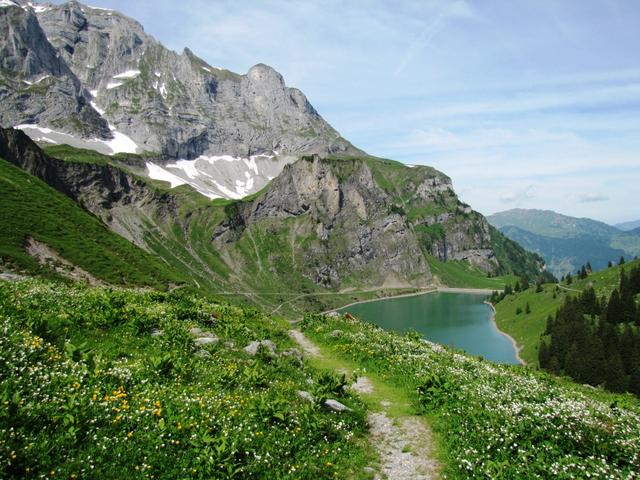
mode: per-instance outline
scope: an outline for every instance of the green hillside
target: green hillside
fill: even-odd
[[[4,160],[0,159],[0,254],[4,264],[31,273],[54,274],[52,269],[41,266],[37,259],[27,253],[25,249],[27,238],[30,237],[48,246],[66,260],[108,283],[126,285],[146,285],[166,288],[169,284],[182,282],[182,277],[170,269],[160,259],[145,252],[111,231],[95,217],[84,210],[69,198]]]
[[[506,285],[515,283],[517,277],[513,275],[506,275],[494,277],[488,277],[485,273],[478,269],[471,266],[468,262],[462,261],[454,261],[442,262],[429,255],[428,260],[432,273],[441,284],[448,287],[463,288],[473,288],[495,290],[503,290]]]
[[[222,295],[234,301],[297,317],[305,311],[322,311],[358,300],[415,290],[411,285],[386,288],[368,283],[371,277],[379,276],[377,265],[372,265],[368,275],[355,275],[348,270],[349,263],[335,258],[335,253],[349,248],[344,232],[333,231],[327,240],[320,239],[317,232],[317,220],[305,215],[282,218],[266,218],[245,225],[243,217],[266,192],[260,192],[241,200],[210,200],[186,185],[171,190],[164,182],[149,180],[140,175],[140,157],[110,157],[62,145],[45,148],[46,153],[55,156],[45,158],[63,178],[113,178],[118,185],[123,176],[145,196],[144,209],[119,206],[118,215],[126,215],[126,221],[119,222],[137,242],[195,289]],[[354,170],[366,166],[375,181],[390,197],[386,200],[395,203],[389,208],[404,215],[416,233],[427,262],[440,283],[457,287],[504,288],[502,277],[489,278],[486,273],[462,261],[446,265],[428,254],[435,241],[444,244],[444,235],[458,238],[462,231],[464,248],[472,248],[474,239],[486,224],[483,218],[460,202],[449,188],[438,190],[432,200],[416,196],[415,187],[426,180],[448,181],[446,176],[429,167],[409,168],[398,162],[382,159],[333,157],[324,161],[341,181],[351,181]],[[537,277],[542,261],[493,229],[483,248],[494,248],[501,267],[498,274]],[[323,287],[312,279],[314,270],[301,271],[311,255],[318,265],[343,265],[338,288]],[[223,224],[232,225],[230,237],[220,244],[213,244]],[[448,218],[443,225],[425,226],[434,216],[445,214]],[[84,191],[78,197],[94,199],[95,191]],[[42,155],[37,147],[26,144],[25,149],[38,149],[32,156]],[[112,213],[105,209],[103,213],[105,222]],[[91,211],[99,212],[99,202]]]
[[[2,196],[2,239],[0,253],[5,263],[25,272],[55,275],[52,270],[41,267],[36,259],[25,252],[25,239],[29,236],[49,246],[65,259],[108,283],[117,284],[166,286],[170,283],[183,283],[201,291],[221,294],[235,302],[256,305],[267,311],[278,309],[281,314],[291,315],[304,310],[321,311],[355,301],[408,292],[410,288],[386,288],[370,291],[331,292],[321,288],[295,271],[295,256],[289,239],[292,230],[300,226],[292,220],[251,226],[245,235],[231,248],[230,255],[243,265],[246,275],[241,283],[234,283],[235,276],[218,252],[211,248],[210,241],[215,226],[233,210],[252,199],[238,201],[209,201],[186,186],[171,190],[171,195],[179,201],[177,224],[165,220],[149,226],[145,242],[155,254],[150,255],[110,230],[94,216],[67,197],[39,180],[5,161],[0,164]],[[488,278],[486,274],[464,262],[440,262],[429,256],[429,263],[441,283],[451,286],[502,289],[511,277]],[[65,161],[101,165],[117,165],[118,161],[93,152],[59,145],[46,151],[64,157]],[[160,182],[151,182],[149,187],[163,194],[168,189]],[[189,229],[175,227],[188,222]]]
[[[495,305],[496,311],[496,321],[500,330],[512,336],[522,349],[520,355],[527,364],[538,365],[538,350],[541,336],[544,332],[546,327],[546,320],[549,315],[553,316],[564,301],[565,297],[576,295],[589,285],[593,286],[596,294],[599,298],[607,298],[618,285],[621,266],[617,265],[610,268],[592,273],[585,279],[574,278],[570,286],[565,282],[558,284],[543,284],[541,292],[536,292],[536,286],[531,286],[525,291],[509,295]],[[640,264],[640,259],[624,264],[625,270]],[[530,306],[530,313],[526,313],[526,304]]]
[[[305,332],[337,359],[346,359],[368,375],[378,375],[405,392],[418,412],[429,420],[436,435],[444,468],[443,477],[459,479],[582,478],[631,478],[640,467],[636,453],[639,449],[640,405],[632,395],[614,395],[524,367],[498,365],[454,352],[442,346],[426,343],[417,335],[401,336],[349,317],[329,318],[322,316],[307,316],[302,324]]]

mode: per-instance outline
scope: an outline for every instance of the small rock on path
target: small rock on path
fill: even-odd
[[[352,384],[350,388],[354,391],[360,394],[370,394],[374,392],[374,387],[370,379],[363,376],[358,377],[356,382]]]

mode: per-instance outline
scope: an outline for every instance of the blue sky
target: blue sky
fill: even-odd
[[[486,215],[513,207],[552,209],[568,215],[586,216],[612,223],[640,218],[640,1],[634,0],[514,0],[326,1],[92,0],[93,5],[116,9],[139,20],[149,33],[177,52],[186,46],[212,64],[242,73],[261,61],[281,71],[288,85],[300,88],[323,116],[349,140],[369,153],[410,163],[432,165],[451,176],[461,198]]]

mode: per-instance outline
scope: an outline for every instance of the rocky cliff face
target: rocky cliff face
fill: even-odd
[[[0,124],[6,126],[40,123],[63,132],[76,134],[81,136],[109,138],[110,134],[106,121],[90,106],[88,95],[81,83],[57,51],[48,41],[33,10],[7,2],[4,6],[0,6]]]
[[[177,207],[175,197],[152,188],[143,180],[114,165],[102,165],[87,163],[71,163],[48,156],[25,134],[17,129],[0,129],[0,157],[12,163],[42,180],[74,200],[105,223],[115,232],[149,251],[148,245],[142,240],[149,226],[149,216],[158,216],[168,218],[176,215]]]
[[[294,255],[300,259],[297,263],[303,274],[317,285],[336,288],[358,285],[381,286],[426,286],[432,278],[418,240],[406,217],[393,209],[393,198],[378,185],[366,160],[327,160],[314,155],[287,166],[279,177],[273,181],[266,192],[252,202],[241,204],[237,211],[213,233],[216,248],[223,249],[228,244],[236,242],[252,228],[259,228],[276,220],[280,223],[289,225],[295,236]]]
[[[51,158],[17,131],[7,130],[0,135],[0,154],[62,191],[105,222],[113,230],[194,278],[216,289],[228,288],[263,291],[267,288],[297,291],[328,287],[336,289],[388,286],[425,286],[432,281],[429,261],[465,260],[489,273],[501,271],[501,261],[494,252],[495,236],[484,218],[459,201],[447,176],[429,167],[410,168],[397,162],[372,158],[354,148],[324,121],[299,90],[288,88],[279,74],[266,65],[255,65],[243,76],[208,65],[186,48],[180,55],[165,48],[146,33],[140,24],[114,11],[89,7],[73,1],[61,5],[37,6],[19,0],[0,0],[0,50],[3,68],[0,72],[0,122],[19,125],[28,135],[41,141],[88,147],[106,153],[147,151],[145,158],[91,157],[69,162]],[[217,197],[242,201],[210,202]]]
[[[149,151],[163,158],[193,159],[203,155],[249,156],[262,153],[297,154],[310,153],[359,152],[338,134],[317,112],[299,90],[286,87],[282,76],[268,66],[260,64],[252,67],[245,76],[210,66],[186,48],[181,54],[168,50],[146,33],[139,23],[112,10],[93,8],[74,1],[59,5],[36,6],[21,0],[14,6],[7,1],[8,6],[0,7],[4,77],[15,77],[15,81],[4,80],[5,96],[13,98],[11,104],[3,102],[0,108],[0,120],[4,126],[30,123],[29,136],[57,142],[74,143],[56,134],[67,133],[90,141],[93,137],[118,141],[87,145],[105,153]],[[30,88],[23,80],[35,83]],[[64,120],[73,113],[72,120]]]
[[[509,263],[495,255],[493,235],[483,217],[458,200],[448,177],[429,167],[409,168],[397,162],[371,158],[307,156],[290,165],[256,197],[238,201],[212,203],[188,187],[176,189],[161,188],[136,175],[129,165],[108,157],[97,158],[94,162],[61,160],[46,155],[22,131],[0,129],[0,156],[37,176],[72,198],[99,218],[113,230],[187,275],[199,286],[206,285],[208,289],[260,292],[307,292],[327,288],[334,290],[392,287],[423,287],[433,282],[429,263],[431,255],[443,261],[464,259],[488,272],[514,272],[532,256],[514,244],[500,247],[500,252]],[[541,267],[534,258],[528,269],[535,275]]]

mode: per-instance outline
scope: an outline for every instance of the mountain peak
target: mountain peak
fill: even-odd
[[[277,148],[279,153],[296,157],[303,154],[320,153],[362,154],[336,132],[318,113],[300,91],[286,87],[283,76],[266,64],[256,64],[244,76],[210,65],[187,48],[180,54],[168,49],[146,33],[139,23],[113,10],[87,6],[74,0],[58,5],[40,6],[21,0],[32,24],[25,35],[30,38],[39,38],[38,42],[22,41],[12,19],[4,18],[8,38],[0,39],[0,47],[20,45],[21,62],[5,63],[0,79],[7,84],[17,101],[0,104],[0,122],[7,126],[28,126],[27,133],[40,141],[69,143],[82,148],[97,148],[94,139],[125,138],[128,151],[151,152],[158,158],[191,160],[204,156],[228,155],[236,158],[263,153],[269,154]],[[67,98],[49,107],[37,108],[39,104],[50,105],[48,84],[58,84],[64,76],[75,86],[58,91]],[[25,83],[19,80],[26,75],[26,82],[47,81],[25,93]],[[59,64],[57,70],[39,68],[42,59]],[[119,141],[100,150],[104,153],[116,153]],[[80,118],[68,122],[75,112],[83,112]],[[4,4],[16,4],[11,0],[0,0]]]
[[[282,75],[270,66],[263,63],[258,63],[249,69],[247,76],[253,81],[257,81],[261,82],[270,81],[274,80],[284,85],[284,81]]]

